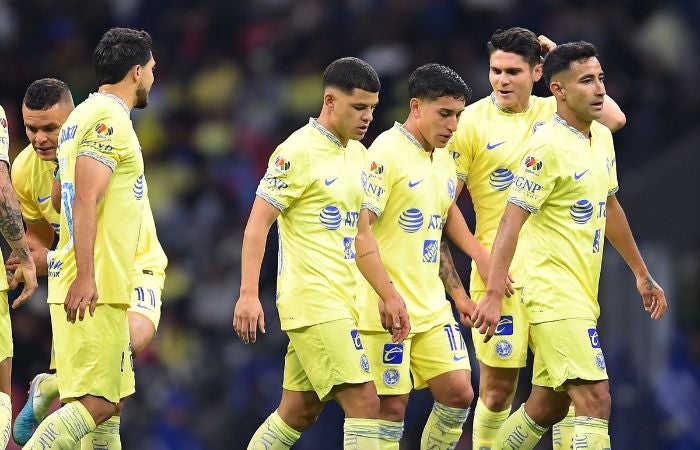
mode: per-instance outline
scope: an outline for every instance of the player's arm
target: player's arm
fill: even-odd
[[[94,269],[94,246],[96,238],[97,218],[97,206],[105,193],[112,174],[112,169],[96,159],[86,155],[79,155],[76,160],[75,171],[75,194],[72,211],[73,223],[73,239],[77,272],[76,278],[72,283],[67,293],[64,305],[68,321],[74,323],[76,319],[83,320],[87,307],[93,316],[98,298]]]
[[[456,270],[451,254],[448,243],[443,236],[441,240],[440,248],[439,275],[447,292],[453,300],[460,316],[460,320],[464,325],[469,327],[473,326],[471,318],[475,308],[475,304],[468,295]]]
[[[271,227],[280,214],[279,210],[263,199],[256,196],[243,236],[241,267],[241,284],[239,297],[235,305],[233,317],[233,328],[244,343],[256,342],[258,326],[262,333],[265,333],[264,313],[259,297],[259,277],[268,234]]]
[[[651,276],[635,242],[625,214],[615,194],[608,197],[606,219],[606,236],[631,269],[636,279],[637,288],[642,297],[645,310],[650,313],[652,319],[659,320],[663,315],[668,307],[664,291]]]
[[[410,331],[410,323],[405,303],[391,281],[382,262],[377,242],[371,230],[371,225],[377,217],[375,213],[367,209],[361,209],[358,225],[358,233],[355,241],[356,253],[356,264],[361,273],[380,297],[380,316],[384,327],[390,331],[394,342],[401,342],[407,337]]]
[[[48,271],[47,266],[47,255],[50,247],[52,247],[56,234],[52,226],[44,220],[36,222],[28,222],[25,237],[35,264],[37,276],[46,276]],[[21,267],[20,260],[13,252],[8,258],[5,264],[7,270],[14,273]]]
[[[529,218],[530,212],[514,204],[509,202],[501,219],[491,253],[491,262],[486,293],[485,297],[478,303],[473,317],[474,327],[479,329],[480,334],[485,334],[484,342],[488,342],[493,335],[499,322],[503,293],[506,288],[506,279],[508,275],[508,269],[513,258],[517,244],[519,233],[525,221]]]
[[[19,204],[10,180],[10,176],[7,163],[0,162],[0,231],[18,259],[22,270],[10,282],[10,289],[14,289],[20,280],[24,282],[24,287],[21,294],[13,303],[13,308],[19,307],[29,299],[37,287],[36,270],[26,238]]]
[[[626,123],[626,116],[617,103],[610,97],[606,94],[603,104],[602,115],[597,121],[607,127],[613,133],[624,127]],[[543,35],[539,35],[538,39],[542,48],[543,53],[548,53],[556,48],[556,44],[550,39]]]

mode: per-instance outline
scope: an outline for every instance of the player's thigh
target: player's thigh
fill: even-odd
[[[135,389],[132,357],[130,347],[126,307],[122,305],[98,304],[93,315],[86,314],[84,320],[71,323],[66,320],[66,314],[62,304],[50,304],[54,348],[60,396],[64,402],[87,395],[102,397],[115,404],[125,397],[133,393]]]
[[[400,343],[393,343],[391,335],[385,331],[376,332],[372,331],[366,332],[362,331],[361,337],[373,376],[378,396],[396,396],[409,394],[413,387],[410,372],[410,360],[412,340],[412,335]]]
[[[412,340],[411,355],[411,370],[415,389],[422,389],[428,386],[428,381],[446,373],[457,371],[471,371],[467,348],[458,324],[453,322],[437,325],[424,332],[416,333]],[[466,386],[471,390],[470,382]]]
[[[362,384],[373,380],[370,370],[370,366],[354,319],[341,319],[292,330],[287,330],[291,345],[302,368],[314,390],[318,395],[320,400],[324,401],[332,397],[331,392],[335,386],[347,384]]]
[[[128,311],[134,313],[141,315],[149,320],[152,324],[152,328],[145,331],[157,330],[160,321],[162,302],[161,297],[164,280],[164,275],[145,273],[141,271],[137,271],[133,274],[131,286],[131,299]]]
[[[535,356],[533,366],[533,384],[560,390],[564,389],[563,385],[569,380],[576,380],[599,381],[608,379],[605,361],[596,327],[596,322],[591,319],[568,319],[548,322],[531,325],[531,334]]]
[[[525,367],[527,358],[529,329],[525,308],[522,302],[522,288],[517,288],[513,296],[503,298],[500,320],[494,335],[488,342],[484,343],[484,335],[480,334],[478,329],[472,328],[471,332],[477,359],[490,367],[499,368],[518,368]],[[485,291],[473,291],[471,295],[473,300],[478,303],[485,295]]]

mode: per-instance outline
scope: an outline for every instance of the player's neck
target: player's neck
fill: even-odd
[[[574,112],[567,108],[560,105],[557,110],[557,114],[563,119],[572,127],[576,129],[586,137],[590,137],[590,131],[591,121],[582,120],[577,117]]]
[[[124,86],[117,84],[108,84],[106,85],[101,85],[98,89],[98,93],[106,94],[111,95],[117,97],[127,106],[129,110],[133,109],[135,102],[135,95],[128,89]]]
[[[416,140],[422,146],[423,150],[427,152],[432,156],[434,149],[430,144],[424,137],[414,120],[410,117],[404,122],[403,126]]]
[[[330,119],[330,117],[323,109],[316,122],[337,138],[341,143],[343,147],[347,147],[349,140],[350,139],[340,136],[336,128]]]

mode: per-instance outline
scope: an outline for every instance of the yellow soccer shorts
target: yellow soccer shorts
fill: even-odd
[[[448,323],[436,326],[424,332],[412,334],[400,344],[392,343],[391,336],[388,332],[362,332],[362,338],[374,376],[378,395],[397,395],[408,394],[413,388],[422,389],[428,386],[427,381],[445,373],[458,370],[471,370],[467,349],[458,324]]]
[[[333,396],[332,389],[336,386],[344,384],[359,384],[373,381],[367,356],[354,319],[340,319],[328,322],[286,331],[290,340],[285,360],[283,388],[292,391],[315,391],[321,401],[330,400]]]
[[[63,304],[49,304],[50,310],[58,384],[61,401],[65,403],[88,394],[93,396],[102,397],[115,404],[135,392],[135,382],[129,336],[126,305],[108,304],[98,304],[92,317],[87,311],[83,321],[67,322]]]
[[[12,330],[10,318],[7,291],[0,291],[0,361],[13,357],[13,349]]]
[[[564,384],[569,380],[579,379],[591,381],[608,380],[606,365],[596,327],[596,321],[591,319],[567,319],[530,325],[534,358],[532,384],[538,386],[549,387],[559,391],[564,390]]]
[[[156,331],[158,328],[161,313],[161,297],[165,276],[164,274],[156,274],[149,271],[138,271],[133,273],[131,302],[128,311],[141,314],[152,322]]]
[[[514,295],[503,299],[500,320],[494,335],[488,342],[484,343],[484,335],[480,333],[478,329],[472,328],[471,333],[477,359],[482,363],[490,367],[501,368],[520,368],[526,366],[529,338],[529,325],[527,319],[525,306],[522,301],[522,288],[516,288]],[[485,291],[472,291],[472,300],[478,303],[485,295]]]

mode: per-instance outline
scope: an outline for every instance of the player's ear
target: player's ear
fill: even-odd
[[[537,82],[541,79],[543,72],[543,63],[541,62],[535,66],[533,70],[533,78],[535,82]]]
[[[137,64],[131,68],[130,72],[132,77],[134,81],[138,81],[140,78],[143,72],[143,68],[141,65]]]
[[[409,103],[410,113],[411,115],[415,115],[415,117],[420,117],[420,109],[421,103],[420,99],[415,98],[411,98]]]
[[[566,95],[566,90],[562,83],[560,81],[552,80],[549,87],[553,95],[559,100],[564,100]]]
[[[330,91],[326,91],[324,92],[323,103],[324,107],[325,107],[329,108],[329,110],[333,110],[334,108],[334,104],[335,98],[334,94]]]

